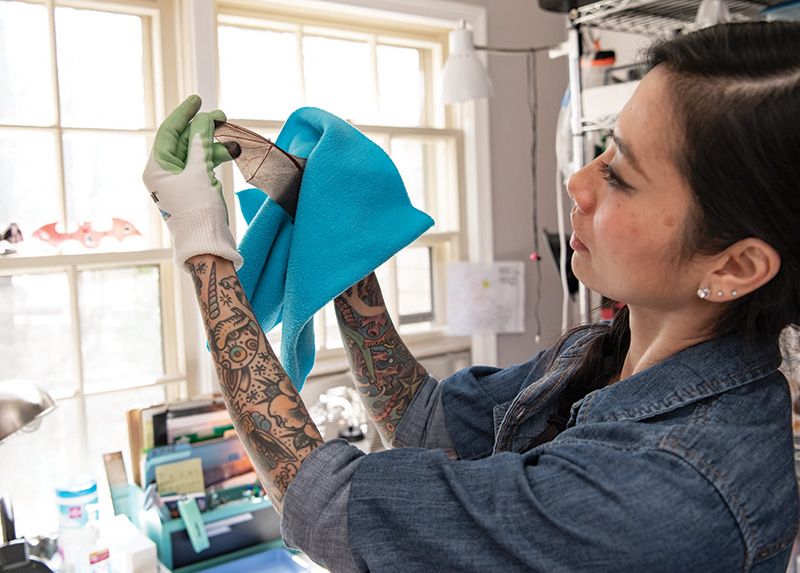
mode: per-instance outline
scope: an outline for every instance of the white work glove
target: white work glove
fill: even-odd
[[[159,127],[150,157],[143,173],[143,180],[172,235],[175,263],[186,272],[186,260],[198,254],[213,254],[232,261],[237,270],[243,265],[243,259],[236,249],[236,244],[228,225],[227,210],[222,194],[222,187],[213,170],[216,165],[233,158],[222,144],[213,142],[214,120],[225,121],[225,115],[219,110],[209,113],[197,113],[202,103],[199,96],[192,95],[176,108]]]

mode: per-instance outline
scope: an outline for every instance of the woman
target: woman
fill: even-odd
[[[438,383],[412,358],[389,320],[374,274],[336,298],[337,313],[359,390],[385,441],[402,448],[366,455],[340,439],[323,444],[303,404],[272,353],[237,282],[231,243],[209,166],[226,154],[211,145],[212,116],[200,114],[191,121],[189,158],[178,141],[200,102],[185,103],[161,128],[145,180],[173,232],[178,259],[193,275],[226,400],[237,428],[281,517],[284,539],[335,571],[785,571],[798,523],[798,492],[794,473],[789,391],[780,366],[779,333],[800,320],[800,183],[800,24],[756,24],[723,25],[659,44],[648,53],[648,73],[620,115],[610,149],[571,178],[573,271],[589,288],[628,305],[612,322],[577,328],[526,363],[505,369],[474,366]],[[228,307],[218,304],[220,290],[231,290]],[[189,186],[192,199],[180,195]]]

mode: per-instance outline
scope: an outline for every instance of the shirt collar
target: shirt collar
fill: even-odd
[[[612,385],[589,393],[584,399],[573,407],[573,415],[577,406],[582,405],[576,422],[593,421],[636,421],[665,413],[691,403],[744,385],[762,378],[775,371],[781,363],[781,356],[777,342],[749,344],[738,336],[725,336],[705,341],[687,348],[657,364]]]

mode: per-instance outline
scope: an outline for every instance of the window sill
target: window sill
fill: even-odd
[[[35,270],[45,268],[61,268],[73,265],[91,265],[106,266],[146,264],[158,263],[172,260],[172,248],[132,251],[108,251],[69,253],[57,253],[37,255],[15,254],[0,256],[0,271],[10,271],[17,272],[27,270]]]
[[[446,354],[471,350],[471,337],[457,336],[448,336],[442,330],[414,335],[405,335],[403,339],[413,356],[418,359],[423,359]],[[314,379],[348,372],[349,364],[344,348],[318,351],[314,366],[308,378],[312,384]]]

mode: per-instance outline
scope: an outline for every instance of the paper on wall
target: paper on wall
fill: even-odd
[[[496,262],[494,263],[452,263],[448,265],[447,307],[448,311],[448,333],[454,335],[466,335],[491,332],[496,333],[524,333],[524,306],[525,298],[523,262]]]

